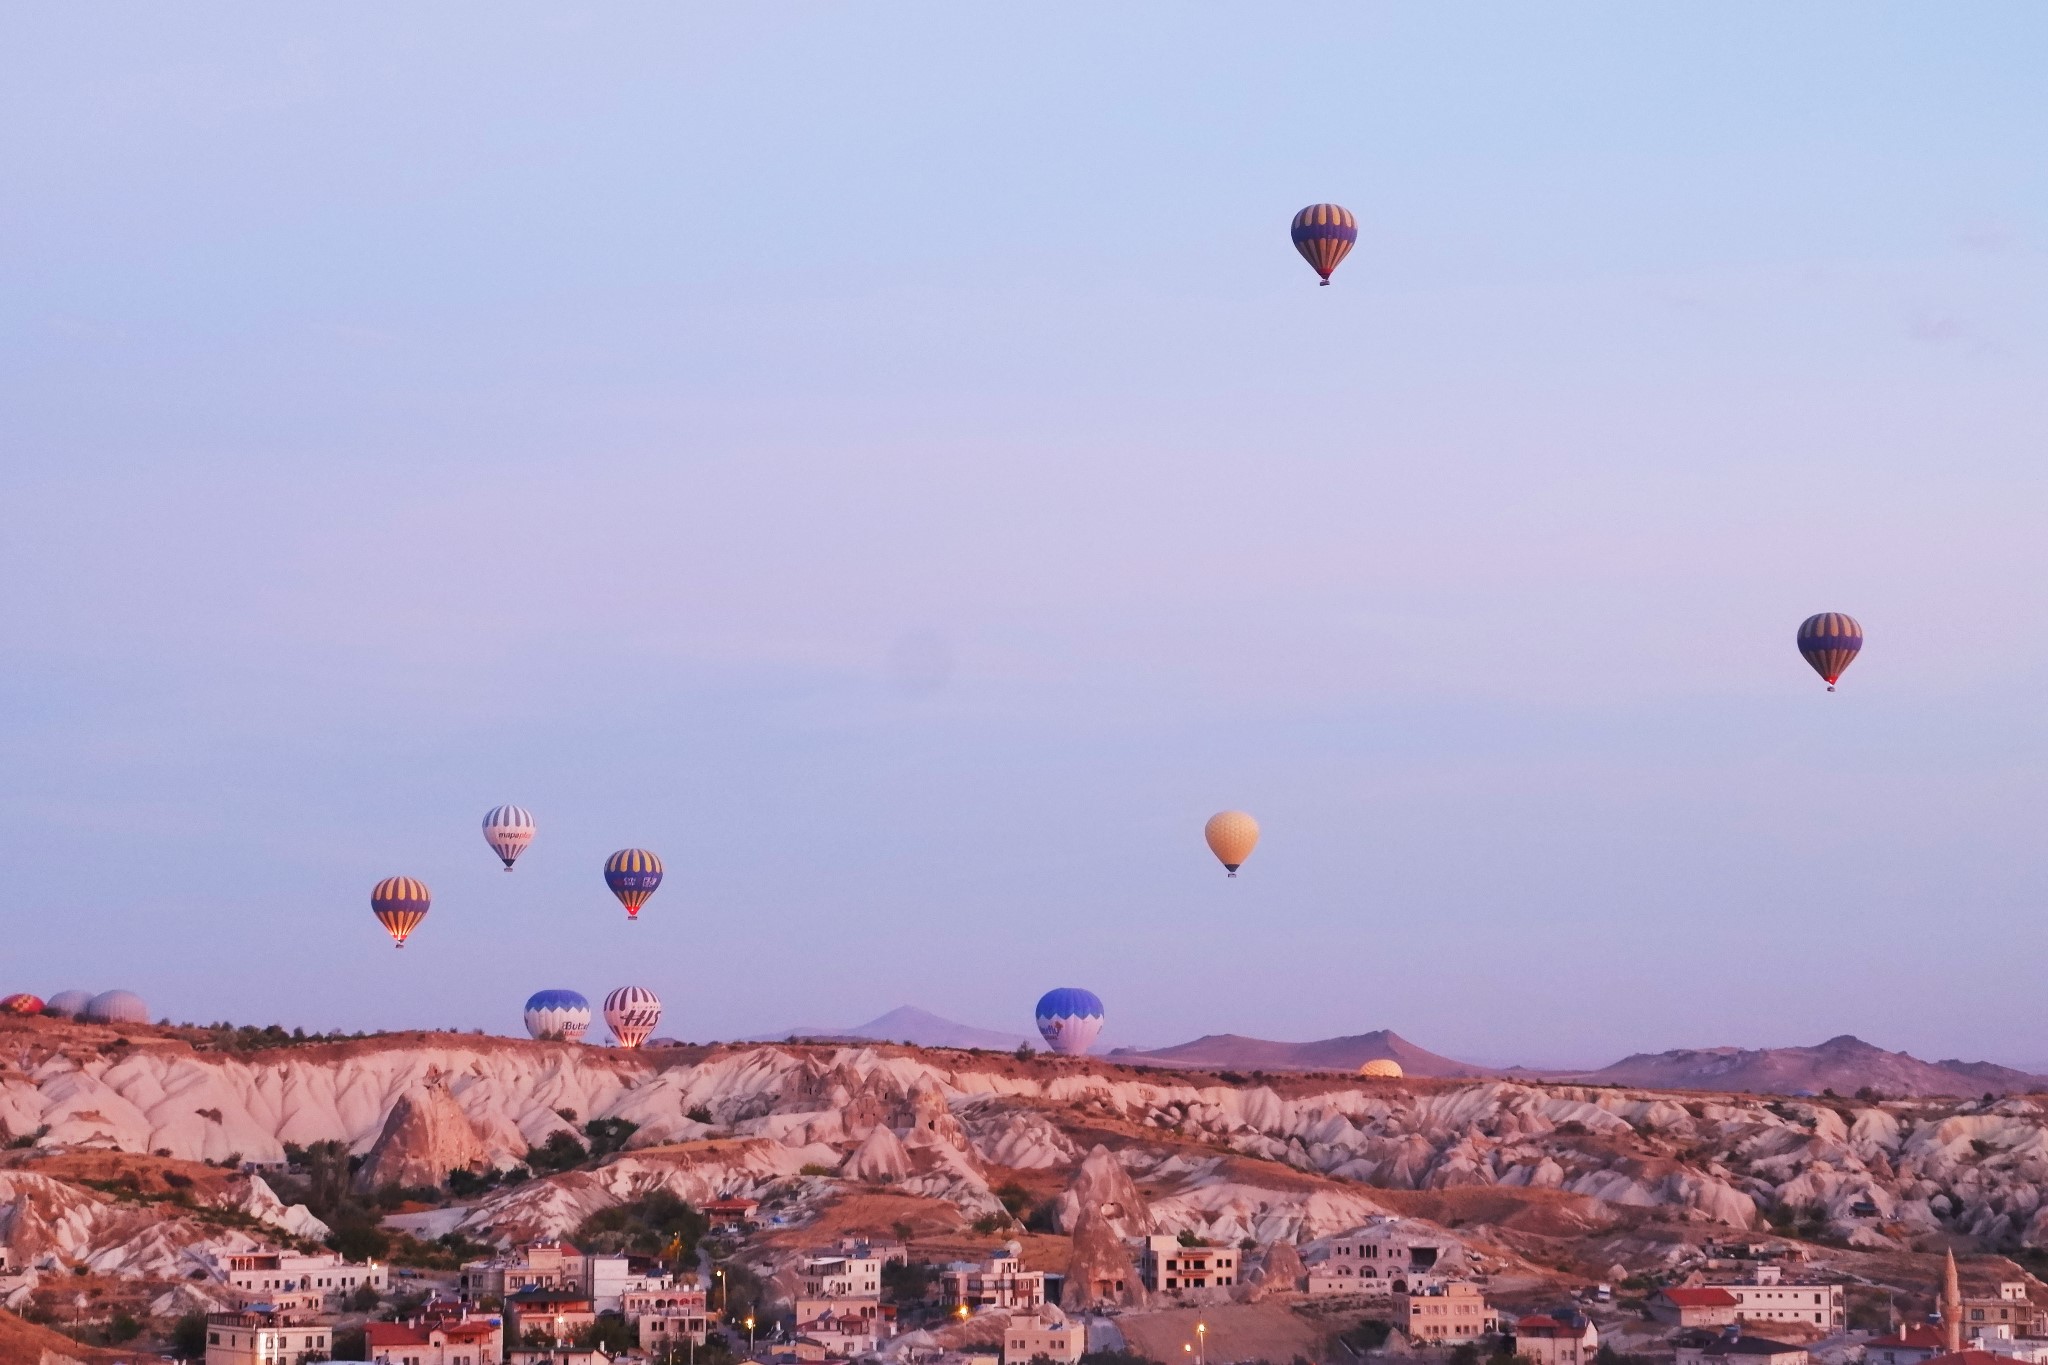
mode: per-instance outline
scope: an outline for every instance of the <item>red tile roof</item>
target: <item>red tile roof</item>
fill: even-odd
[[[1945,1343],[1942,1329],[1938,1326],[1926,1324],[1910,1324],[1894,1335],[1874,1340],[1868,1343],[1868,1347],[1926,1349],[1939,1352]]]
[[[1739,1303],[1737,1298],[1724,1289],[1710,1287],[1688,1288],[1683,1286],[1663,1289],[1662,1296],[1669,1302],[1680,1307],[1706,1308],[1719,1307],[1736,1307]]]
[[[365,1324],[367,1345],[374,1346],[427,1345],[431,1334],[437,1331],[447,1338],[461,1340],[482,1338],[501,1331],[499,1327],[487,1321],[478,1320],[465,1323],[454,1321],[432,1322],[418,1327],[396,1322],[372,1322]]]
[[[2011,1359],[1986,1350],[1969,1349],[1951,1354],[1941,1354],[1933,1357],[1926,1365],[1935,1365],[1938,1361],[1942,1365],[2011,1365]]]

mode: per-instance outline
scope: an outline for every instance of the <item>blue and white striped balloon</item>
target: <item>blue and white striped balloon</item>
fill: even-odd
[[[1066,1055],[1084,1055],[1093,1044],[1104,1024],[1104,1009],[1100,998],[1090,991],[1078,988],[1058,988],[1045,994],[1037,1004],[1036,1023],[1047,1044],[1053,1051]]]
[[[535,823],[530,813],[522,807],[507,804],[493,808],[483,819],[483,832],[487,842],[502,860],[506,871],[511,871],[516,859],[532,842],[535,832]]]
[[[592,1013],[588,1000],[576,991],[563,989],[548,989],[537,992],[527,1000],[524,1010],[524,1022],[531,1036],[537,1039],[556,1039],[573,1043],[581,1042],[591,1025]]]

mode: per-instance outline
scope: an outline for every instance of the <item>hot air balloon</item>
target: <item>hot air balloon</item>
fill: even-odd
[[[1037,1027],[1051,1050],[1066,1055],[1081,1055],[1086,1053],[1099,1034],[1104,1022],[1104,1010],[1101,1000],[1093,992],[1078,988],[1058,988],[1046,993],[1038,1002],[1035,1012]]]
[[[626,909],[630,920],[636,920],[640,908],[659,886],[663,875],[662,863],[654,853],[642,849],[625,849],[612,854],[605,864],[605,882]]]
[[[1808,617],[1798,629],[1796,640],[1800,653],[1828,685],[1827,691],[1832,692],[1839,677],[1854,660],[1863,645],[1863,629],[1855,619],[1843,613],[1825,612]]]
[[[44,1005],[44,1013],[58,1017],[80,1017],[94,998],[91,992],[73,989],[59,992],[50,997]]]
[[[42,1014],[45,1010],[45,1003],[39,998],[29,993],[16,993],[0,999],[0,1014],[27,1016]]]
[[[401,950],[408,937],[428,913],[431,901],[429,890],[423,883],[413,878],[400,876],[383,879],[373,888],[371,899],[373,912]]]
[[[537,992],[528,999],[524,1008],[524,1023],[532,1037],[538,1039],[556,1039],[572,1043],[581,1042],[591,1024],[592,1014],[588,1000],[576,991],[563,989],[546,989]]]
[[[622,1048],[638,1048],[650,1036],[660,1020],[663,1005],[650,989],[637,986],[626,986],[614,990],[605,1000],[603,1013],[606,1024]]]
[[[1211,850],[1224,865],[1230,877],[1236,877],[1238,869],[1250,856],[1257,844],[1260,832],[1258,822],[1250,815],[1240,811],[1225,811],[1212,816],[1205,825],[1205,838]]]
[[[95,996],[83,1010],[83,1017],[91,1022],[145,1024],[149,1022],[149,1012],[145,1002],[139,996],[124,990],[111,990]]]
[[[515,805],[501,805],[488,812],[483,820],[483,832],[487,842],[501,859],[507,872],[511,871],[517,858],[532,842],[535,832],[535,824],[529,811]]]
[[[1404,1071],[1399,1063],[1391,1059],[1375,1058],[1367,1061],[1360,1067],[1359,1075],[1363,1077],[1382,1079],[1399,1079],[1404,1077]]]
[[[1325,203],[1306,207],[1294,217],[1291,227],[1291,238],[1297,250],[1319,275],[1323,286],[1329,285],[1331,274],[1352,249],[1357,239],[1356,221],[1351,212],[1337,205]]]

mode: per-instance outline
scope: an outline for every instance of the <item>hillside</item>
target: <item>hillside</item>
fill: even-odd
[[[1431,1078],[1461,1078],[1485,1075],[1487,1070],[1429,1052],[1388,1029],[1304,1043],[1279,1042],[1230,1034],[1204,1036],[1187,1043],[1155,1050],[1117,1049],[1108,1054],[1114,1060],[1141,1064],[1248,1071],[1354,1071],[1368,1060],[1390,1059],[1399,1063],[1408,1076]]]
[[[1891,1096],[1969,1096],[1987,1093],[2028,1093],[2048,1089],[2048,1079],[1987,1062],[1923,1061],[1902,1052],[1887,1052],[1850,1035],[1840,1035],[1816,1046],[1757,1049],[1720,1048],[1675,1050],[1653,1054],[1635,1054],[1602,1069],[1569,1077],[1587,1082],[1681,1090],[1730,1091],[1765,1094],[1853,1096],[1864,1090]]]

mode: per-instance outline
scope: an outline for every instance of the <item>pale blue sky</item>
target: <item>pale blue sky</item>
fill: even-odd
[[[2048,9],[2014,5],[1363,6],[1289,15],[1254,6],[10,5],[0,9],[0,358],[0,989],[135,988],[173,1018],[511,1029],[530,989],[653,986],[677,1035],[721,1038],[917,1005],[1016,1030],[1046,986],[1090,985],[1109,1002],[1108,1042],[1171,1042],[1214,1030],[1299,1039],[1380,1027],[1484,1061],[1598,1062],[1640,1047],[1808,1042],[1849,1030],[1889,1047],[2048,1066],[2045,461],[2048,339]],[[1791,649],[1796,622],[1818,609],[1857,614],[1871,644],[1832,698]],[[1326,198],[1358,213],[1360,246],[1325,290],[1286,242],[1291,213]],[[402,956],[369,918],[370,883],[402,871],[433,886],[436,909]],[[602,857],[632,843],[663,854],[670,879],[633,927],[600,885]],[[1227,883],[1200,844],[1201,821],[1226,805],[1254,810],[1268,830],[1243,879]],[[498,801],[531,806],[542,834],[515,876],[498,873],[476,823]]]

